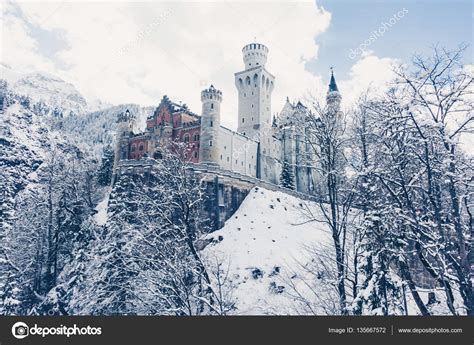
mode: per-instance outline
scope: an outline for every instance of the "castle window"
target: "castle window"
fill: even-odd
[[[227,157],[227,162],[229,162],[229,157]]]
[[[243,160],[241,163],[242,167],[244,164]]]
[[[189,141],[189,134],[185,134],[184,137],[184,142],[188,143]]]
[[[242,117],[242,123],[246,122],[245,121],[244,117],[243,119]]]
[[[222,153],[220,156],[221,161],[223,158]]]
[[[212,146],[212,140],[209,141],[209,146]]]
[[[136,150],[136,146],[134,145],[132,145],[131,150],[131,152],[135,152]]]
[[[196,150],[194,153],[194,157],[197,158],[198,157],[198,153]]]
[[[211,119],[210,123],[210,127],[213,127],[213,121]]]
[[[144,149],[144,148],[143,144],[139,146],[139,151],[143,151]]]
[[[211,109],[215,108],[214,107],[212,102],[211,105]]]
[[[251,81],[249,76],[247,76],[246,79],[246,84],[249,85],[251,84]]]
[[[194,141],[199,141],[200,137],[199,134],[194,134]]]

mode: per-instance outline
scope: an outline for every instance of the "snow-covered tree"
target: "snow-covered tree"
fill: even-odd
[[[280,185],[284,187],[285,188],[291,189],[295,189],[295,183],[294,179],[293,168],[286,159],[283,163],[280,179]]]
[[[99,168],[97,177],[99,185],[106,186],[110,185],[112,178],[114,159],[114,151],[111,145],[106,145],[103,149],[103,151],[101,160],[101,164]]]

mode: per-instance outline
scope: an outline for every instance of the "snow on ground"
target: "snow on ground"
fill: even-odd
[[[97,204],[96,209],[97,213],[94,216],[95,222],[99,225],[105,225],[107,222],[108,218],[108,214],[107,212],[110,193],[106,192],[104,199],[100,202]]]
[[[233,294],[237,309],[234,313],[251,315],[260,314],[280,314],[295,313],[294,306],[294,301],[287,293],[293,294],[290,285],[303,283],[296,278],[295,270],[308,262],[308,252],[305,247],[316,245],[322,245],[327,246],[331,241],[327,226],[321,223],[309,222],[303,212],[303,201],[287,194],[254,187],[235,214],[226,222],[223,228],[209,235],[214,240],[203,252],[205,258],[215,262],[216,258],[223,261],[222,267],[229,270],[229,277],[235,287]]]

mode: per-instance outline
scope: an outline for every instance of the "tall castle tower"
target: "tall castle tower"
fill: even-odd
[[[199,152],[200,162],[218,164],[218,158],[220,153],[219,144],[220,120],[220,107],[222,100],[222,91],[215,89],[212,84],[209,89],[205,89],[201,93],[202,109],[200,143]]]
[[[260,140],[263,128],[271,128],[271,94],[273,90],[275,77],[265,69],[265,65],[268,53],[268,49],[265,45],[258,43],[252,43],[245,46],[242,51],[245,70],[235,73],[235,84],[238,90],[239,95],[238,106],[238,132],[256,140]]]

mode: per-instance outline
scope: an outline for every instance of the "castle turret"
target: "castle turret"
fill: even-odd
[[[220,119],[220,107],[222,100],[222,92],[218,90],[211,85],[209,89],[205,89],[201,93],[202,108],[201,125],[200,145],[199,152],[200,162],[205,163],[211,163],[218,164],[219,152],[220,152],[219,145]]]
[[[334,75],[333,70],[333,68],[331,68],[331,77],[327,94],[326,99],[329,114],[334,116],[340,112],[341,100],[342,98],[337,86]]]

